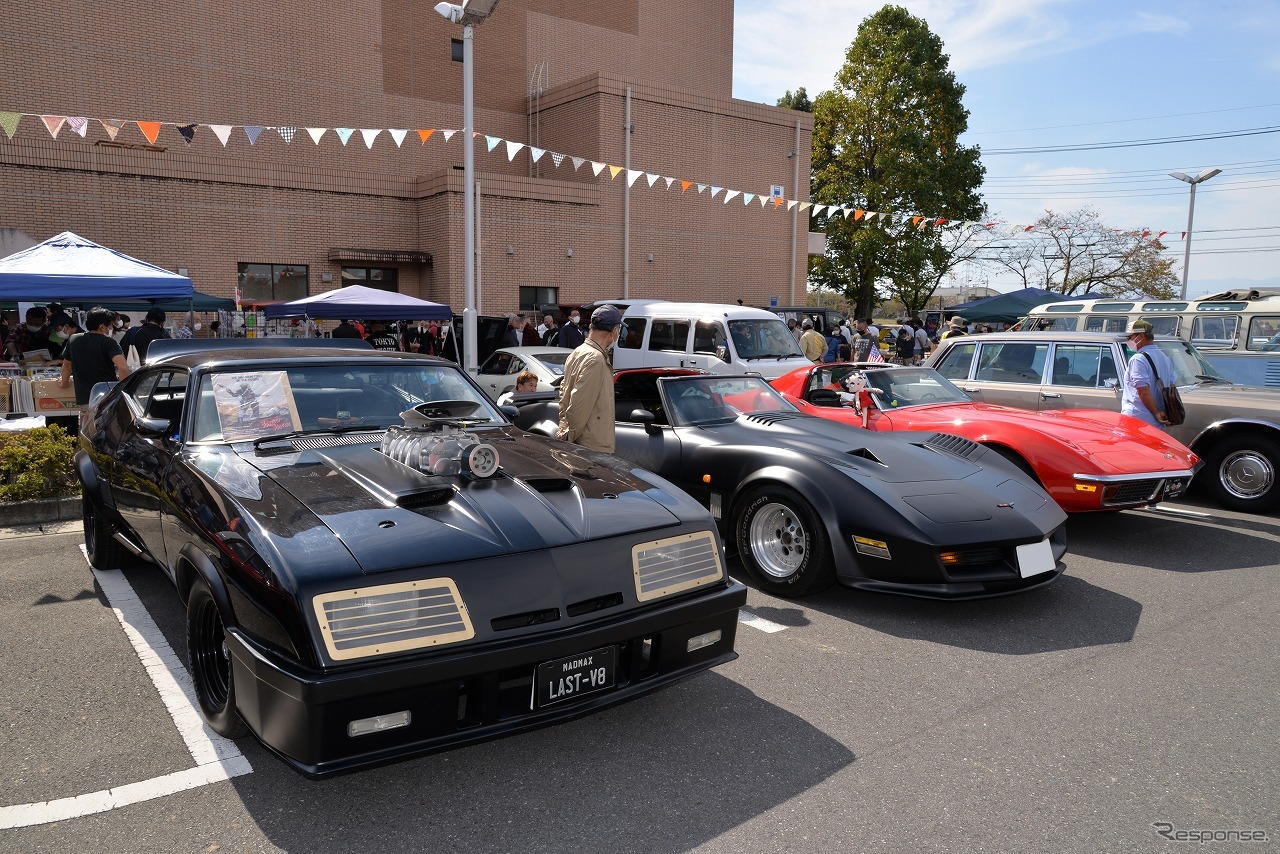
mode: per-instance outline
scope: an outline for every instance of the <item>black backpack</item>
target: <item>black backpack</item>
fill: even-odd
[[[1163,408],[1170,425],[1180,425],[1184,423],[1186,415],[1185,407],[1176,384],[1164,385],[1160,378],[1154,361],[1149,354],[1143,354],[1151,366]]]

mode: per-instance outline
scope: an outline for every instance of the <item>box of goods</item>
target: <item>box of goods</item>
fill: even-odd
[[[0,376],[0,414],[7,414],[15,411],[12,402],[12,393],[13,379],[8,377]]]
[[[57,414],[64,411],[77,411],[74,387],[63,389],[57,380],[32,380],[32,387],[35,412],[45,414]]]

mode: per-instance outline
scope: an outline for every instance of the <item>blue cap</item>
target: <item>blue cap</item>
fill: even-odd
[[[604,305],[595,309],[591,315],[590,324],[592,328],[606,330],[611,330],[618,326],[622,323],[622,314],[617,308],[612,305]]]

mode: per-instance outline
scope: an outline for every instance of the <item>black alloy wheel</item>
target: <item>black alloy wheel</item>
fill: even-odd
[[[217,605],[204,580],[196,580],[188,598],[186,627],[188,658],[188,665],[202,713],[210,728],[220,735],[233,739],[242,737],[248,733],[248,729],[236,710],[233,675],[223,620]]]
[[[84,540],[89,561],[92,567],[99,570],[117,570],[124,567],[130,556],[128,551],[115,539],[110,525],[106,522],[100,509],[87,493],[82,492],[82,515]]]

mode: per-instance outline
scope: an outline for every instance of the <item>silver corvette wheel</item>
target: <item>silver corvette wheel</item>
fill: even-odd
[[[761,570],[772,577],[780,579],[790,577],[801,567],[809,547],[809,537],[800,519],[793,509],[782,503],[769,503],[757,511],[751,520],[748,537],[750,550]]]

